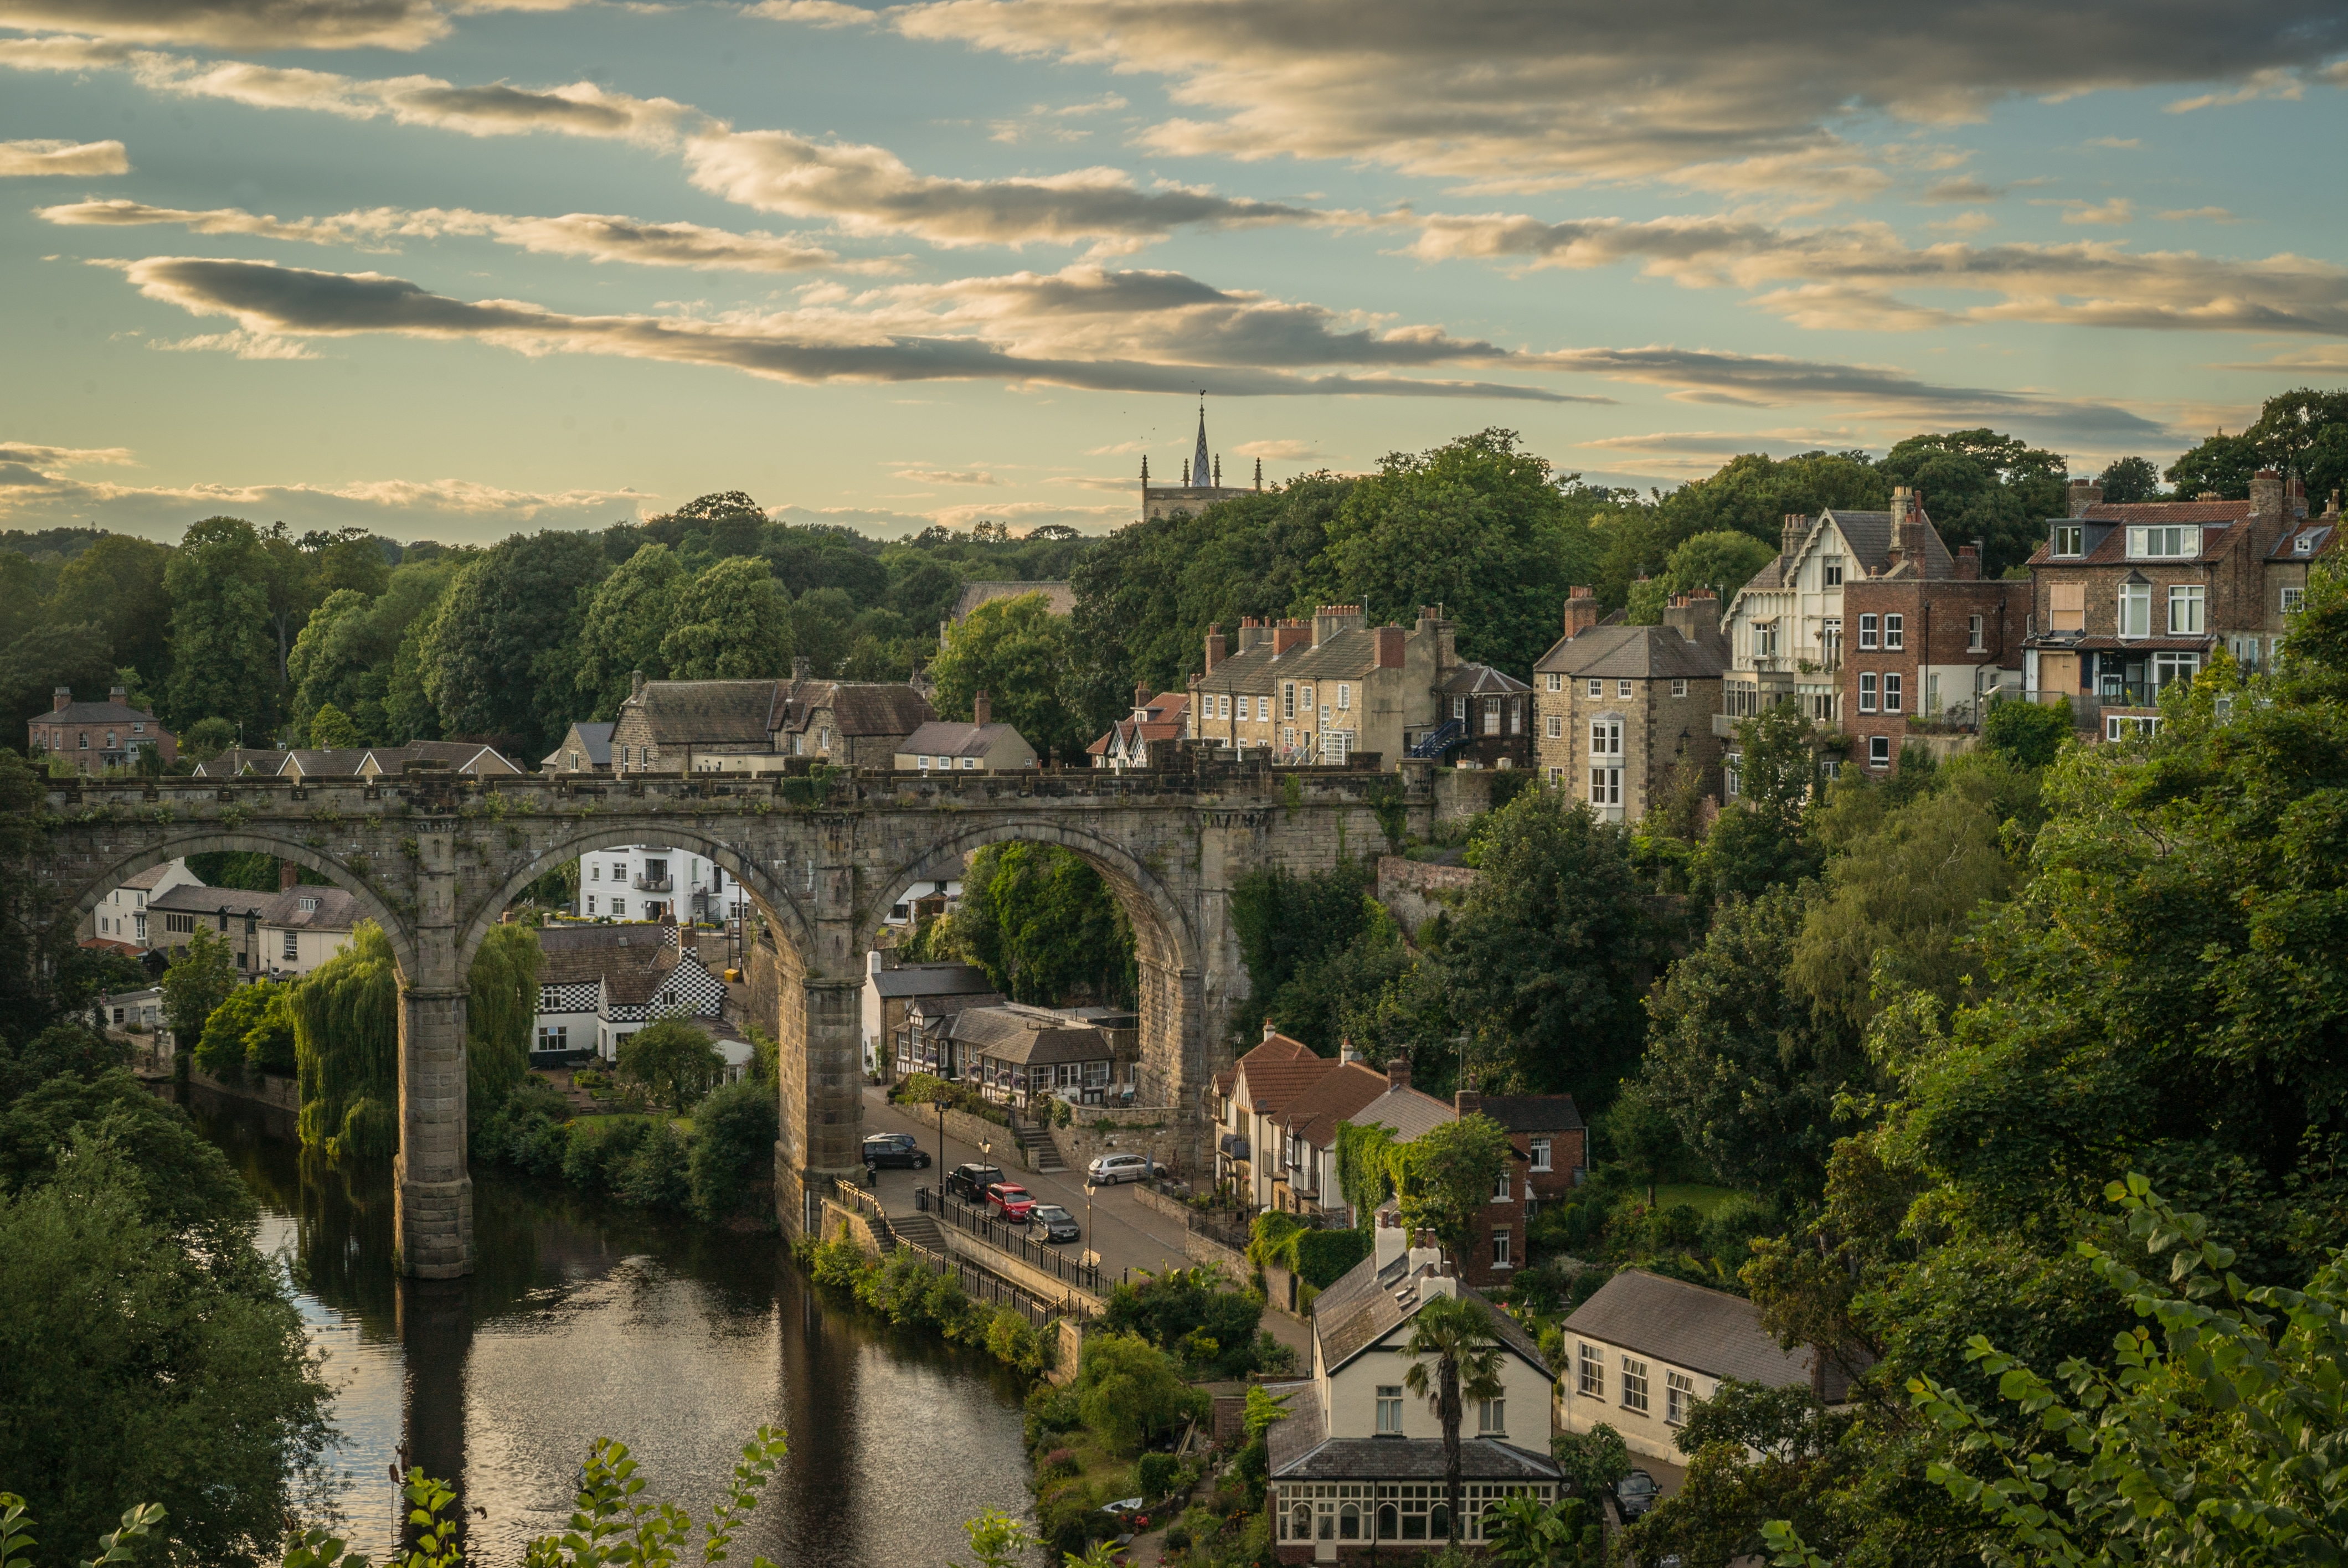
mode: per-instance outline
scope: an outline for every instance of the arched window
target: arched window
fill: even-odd
[[[1449,1538],[1449,1516],[1447,1504],[1438,1501],[1431,1508],[1429,1515],[1429,1540],[1444,1541]]]
[[[1356,1502],[1347,1501],[1340,1506],[1338,1537],[1348,1542],[1361,1539],[1361,1508]]]
[[[1313,1510],[1308,1503],[1299,1502],[1292,1509],[1290,1536],[1292,1540],[1303,1541],[1311,1539]]]
[[[1376,1516],[1376,1532],[1375,1539],[1385,1541],[1395,1540],[1399,1534],[1397,1508],[1393,1502],[1385,1502],[1378,1506]]]

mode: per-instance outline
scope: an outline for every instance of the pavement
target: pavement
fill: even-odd
[[[1006,1181],[1017,1182],[1041,1201],[1057,1204],[1074,1216],[1086,1233],[1079,1240],[1056,1244],[1074,1256],[1088,1246],[1099,1253],[1104,1276],[1123,1279],[1137,1269],[1158,1273],[1190,1265],[1184,1248],[1185,1230],[1179,1220],[1141,1204],[1131,1184],[1099,1187],[1091,1204],[1089,1223],[1083,1170],[1049,1173],[1020,1171],[1014,1155],[1004,1157],[1010,1145],[1007,1129],[992,1155],[950,1136],[944,1138],[945,1159],[925,1171],[885,1167],[878,1172],[876,1194],[888,1214],[914,1213],[916,1187],[933,1184],[944,1173],[963,1163],[988,1160],[1004,1167]],[[890,1103],[880,1087],[866,1086],[863,1132],[911,1132],[935,1163],[939,1160],[941,1132],[935,1115],[924,1118]],[[1298,1351],[1309,1367],[1311,1355],[1310,1329],[1306,1325],[1267,1306],[1261,1327]]]

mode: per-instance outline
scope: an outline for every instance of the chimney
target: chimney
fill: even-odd
[[[810,682],[813,678],[813,662],[810,656],[795,656],[792,661],[792,679],[795,684]]]
[[[1277,1038],[1277,1030],[1274,1021],[1268,1017],[1263,1020],[1262,1040],[1267,1043]]]
[[[118,684],[109,688],[108,701],[117,706],[128,706],[129,692],[127,687]]]
[[[2103,490],[2099,484],[2085,478],[2075,478],[2069,482],[2067,493],[2067,516],[2075,518],[2085,517],[2089,507],[2103,501]]]
[[[1228,645],[1219,622],[1210,623],[1206,635],[1204,646],[1204,672],[1210,674],[1226,657]]]
[[[53,690],[53,712],[63,711],[73,701],[70,686],[59,685]]]
[[[2331,493],[2325,518],[2336,523],[2341,514],[2341,490],[2335,488]]]
[[[1886,575],[1895,575],[1912,562],[1914,554],[1911,542],[1910,520],[1913,497],[1908,487],[1894,487],[1890,500],[1890,538],[1886,561]]]
[[[1411,1068],[1407,1057],[1399,1054],[1388,1060],[1385,1071],[1389,1081],[1390,1091],[1407,1089],[1411,1081]]]
[[[1290,650],[1307,645],[1311,636],[1311,629],[1305,622],[1291,619],[1279,621],[1272,627],[1274,657],[1278,657]]]
[[[1975,543],[1961,546],[1957,551],[1955,562],[1955,577],[1962,580],[1980,580],[1982,573],[1980,543]]]
[[[1343,1062],[1360,1064],[1365,1063],[1365,1058],[1363,1052],[1354,1046],[1349,1038],[1341,1039],[1341,1048],[1340,1058]]]
[[[645,683],[645,677],[641,670],[632,671],[631,682],[631,698],[640,697]]]
[[[1600,618],[1600,610],[1591,586],[1575,585],[1570,588],[1563,616],[1563,635],[1570,640],[1596,625]]]
[[[1317,607],[1312,623],[1312,645],[1317,649],[1339,632],[1360,626],[1364,613],[1360,605],[1323,605]]]
[[[1797,553],[1808,530],[1809,520],[1805,514],[1785,514],[1781,520],[1781,556],[1790,557]]]
[[[1374,669],[1402,668],[1406,656],[1406,632],[1399,625],[1389,624],[1375,630]]]
[[[1401,1259],[1408,1249],[1408,1237],[1402,1226],[1397,1213],[1391,1207],[1381,1207],[1373,1216],[1374,1238],[1374,1254],[1379,1273]]]
[[[2285,507],[2293,518],[2306,518],[2308,508],[2304,481],[2295,466],[2289,472],[2285,486]]]
[[[1468,1090],[1455,1091],[1455,1113],[1457,1117],[1463,1118],[1479,1112],[1483,1096],[1478,1091]]]
[[[1437,1267],[1442,1260],[1442,1253],[1432,1230],[1422,1229],[1411,1234],[1407,1266],[1409,1274],[1417,1275],[1421,1270]]]
[[[1700,641],[1706,625],[1717,630],[1719,614],[1717,599],[1709,589],[1696,589],[1673,601],[1664,610],[1663,625],[1680,633],[1684,641],[1694,642]]]
[[[974,692],[973,702],[973,722],[976,726],[983,727],[991,723],[991,702],[988,692],[982,688]]]
[[[1134,689],[1133,697],[1133,706],[1134,715],[1137,720],[1145,719],[1150,704],[1151,690],[1146,685],[1138,683]]]
[[[279,866],[279,890],[281,894],[292,891],[299,883],[297,867],[294,862],[281,859]]]

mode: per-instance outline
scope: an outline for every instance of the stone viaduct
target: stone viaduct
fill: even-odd
[[[179,855],[252,850],[300,863],[355,894],[388,935],[401,969],[400,1140],[395,1175],[401,1268],[416,1277],[456,1277],[472,1268],[471,1189],[467,1171],[466,1020],[469,964],[489,929],[531,881],[582,853],[630,843],[690,847],[723,866],[755,899],[775,968],[775,1017],[763,1022],[781,1043],[776,1187],[779,1220],[794,1234],[806,1225],[811,1193],[860,1170],[862,955],[909,884],[957,876],[968,852],[1005,839],[1055,844],[1086,857],[1113,888],[1135,929],[1140,980],[1142,1102],[1172,1108],[1196,1160],[1204,1151],[1200,1091],[1230,1059],[1248,986],[1229,911],[1230,888],[1259,866],[1309,871],[1385,849],[1387,828],[1416,828],[1477,803],[1448,798],[1478,779],[1406,761],[1402,774],[1200,765],[1197,771],[1123,774],[1084,770],[1004,775],[838,774],[827,778],[692,774],[479,779],[419,769],[396,780],[178,779],[53,781],[46,801],[48,852],[37,869],[62,917],[78,921],[127,876]]]

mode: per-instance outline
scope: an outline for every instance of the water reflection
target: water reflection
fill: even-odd
[[[476,1175],[477,1274],[462,1282],[400,1282],[391,1275],[392,1205],[387,1170],[340,1170],[300,1153],[283,1113],[201,1095],[190,1108],[252,1186],[267,1212],[263,1245],[284,1246],[338,1393],[335,1418],[345,1437],[333,1463],[340,1505],[358,1543],[380,1552],[399,1527],[386,1471],[404,1440],[413,1462],[456,1480],[469,1514],[469,1547],[493,1562],[514,1562],[522,1541],[561,1523],[588,1442],[606,1432],[630,1442],[652,1495],[673,1497],[701,1513],[720,1497],[743,1439],[763,1420],[787,1428],[792,1454],[739,1543],[782,1564],[936,1565],[964,1545],[959,1522],[988,1507],[1025,1508],[1018,1385],[992,1363],[836,1310],[805,1289],[773,1238],[717,1234],[590,1204],[561,1189]]]

